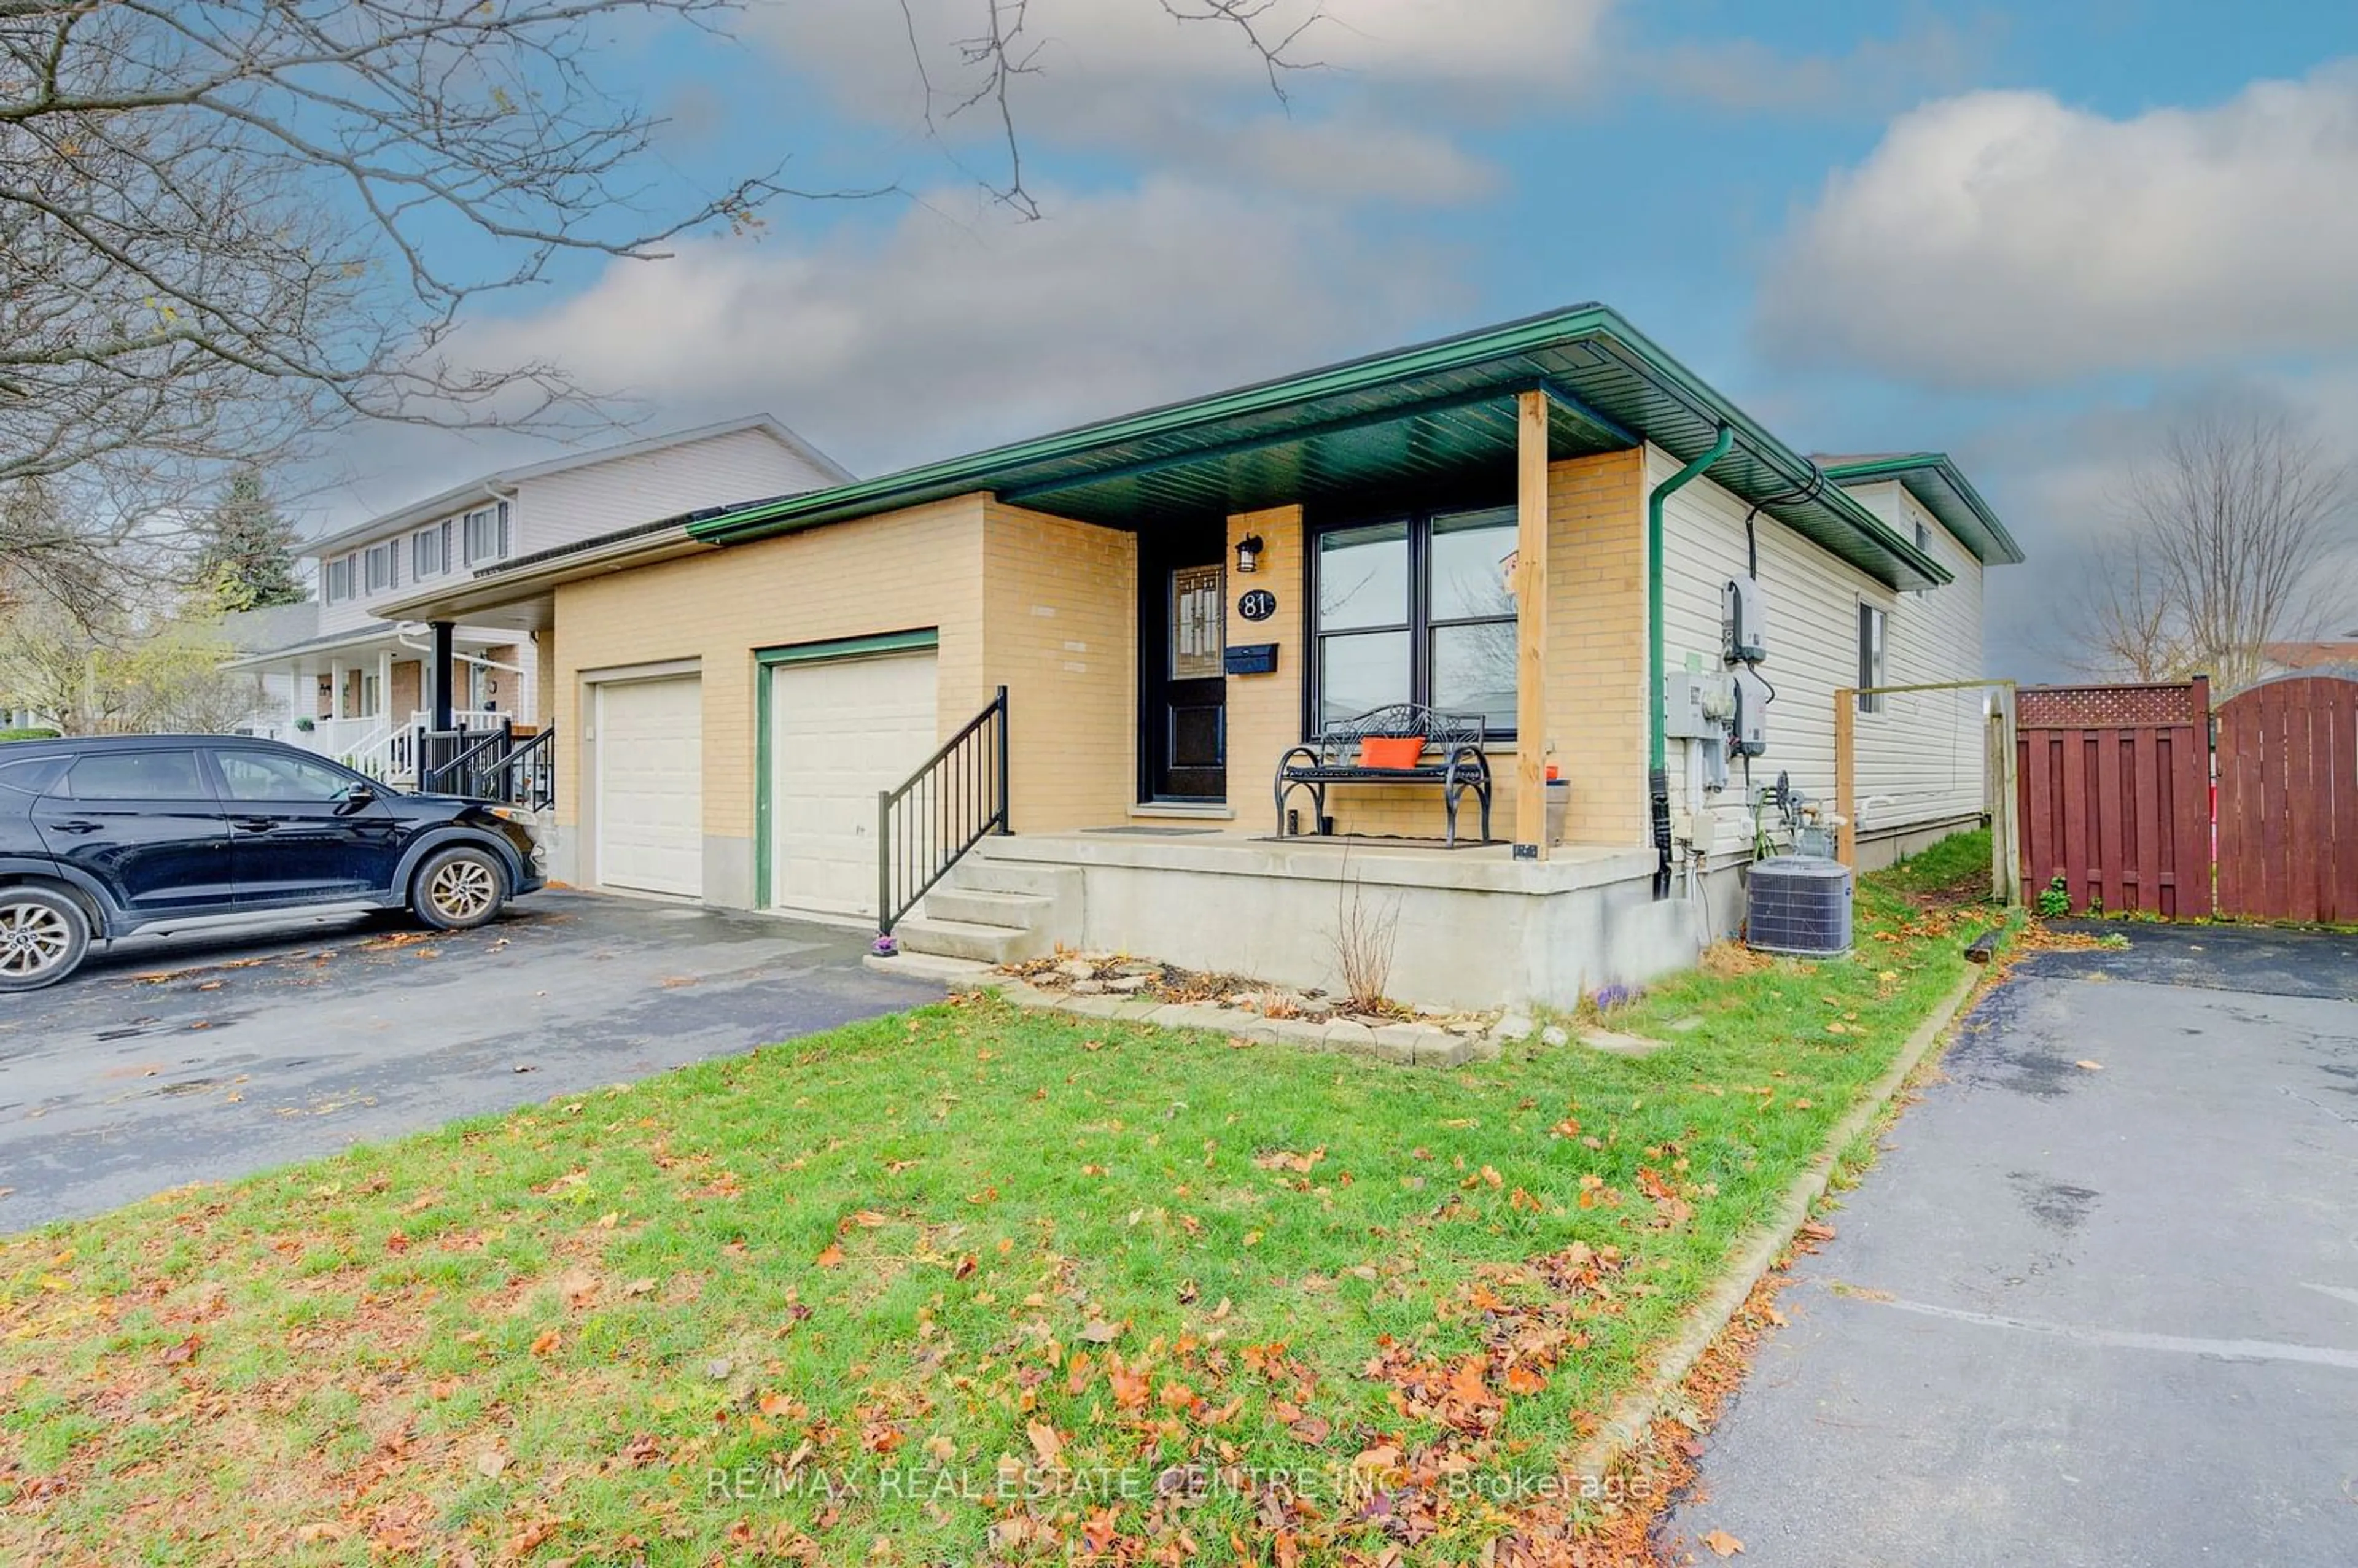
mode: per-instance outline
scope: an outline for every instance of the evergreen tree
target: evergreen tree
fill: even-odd
[[[308,599],[309,593],[297,571],[295,528],[270,503],[259,472],[249,470],[236,473],[200,525],[197,576],[224,609],[234,611],[293,604]]]

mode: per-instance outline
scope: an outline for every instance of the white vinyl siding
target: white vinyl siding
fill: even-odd
[[[1762,514],[1756,522],[1768,657],[1758,670],[1777,692],[1768,712],[1768,752],[1750,761],[1753,783],[1769,784],[1785,772],[1801,792],[1831,802],[1833,796],[1833,693],[1857,685],[1859,606],[1871,605],[1887,615],[1886,684],[1908,685],[1975,679],[1985,674],[1981,636],[1982,567],[1909,497],[1858,495],[1909,536],[1916,521],[1925,522],[1931,553],[1955,575],[1952,584],[1920,593],[1896,592]],[[1979,692],[1892,695],[1881,711],[1857,719],[1857,787],[1865,831],[1967,817],[1983,809],[1983,734]],[[1704,668],[1721,668],[1721,590],[1729,575],[1745,568],[1745,505],[1706,477],[1674,493],[1665,510],[1665,659],[1670,671],[1683,669],[1690,652],[1701,655]],[[1716,798],[1723,851],[1749,839],[1742,762],[1733,761],[1729,787]],[[1682,746],[1673,741],[1669,760],[1674,809],[1684,809]],[[1650,447],[1646,483],[1650,487],[1673,474],[1679,464]]]
[[[748,429],[524,481],[518,489],[516,554],[532,554],[699,509],[809,491],[837,482],[832,476],[762,430]]]

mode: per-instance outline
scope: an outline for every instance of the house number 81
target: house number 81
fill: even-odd
[[[1266,589],[1256,589],[1242,595],[1238,602],[1238,612],[1245,621],[1257,622],[1270,619],[1276,612],[1277,601],[1273,593]]]

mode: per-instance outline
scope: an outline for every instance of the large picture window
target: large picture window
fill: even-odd
[[[1511,738],[1517,719],[1517,609],[1509,583],[1518,540],[1516,509],[1510,506],[1473,511],[1426,513],[1329,530],[1317,535],[1314,556],[1314,711],[1321,727],[1390,702],[1420,702],[1447,712],[1482,715],[1486,734]]]

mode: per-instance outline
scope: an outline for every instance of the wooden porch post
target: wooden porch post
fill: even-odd
[[[1549,412],[1547,394],[1530,390],[1518,396],[1518,547],[1516,570],[1518,674],[1515,857],[1548,860],[1545,768],[1547,710],[1545,683],[1549,575]]]

